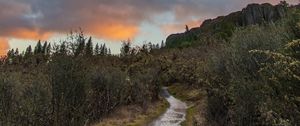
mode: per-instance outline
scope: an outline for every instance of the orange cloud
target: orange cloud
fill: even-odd
[[[103,39],[118,41],[123,40],[127,40],[128,38],[132,38],[136,36],[138,32],[138,26],[124,24],[118,23],[114,24],[106,25],[97,24],[93,25],[94,26],[89,27],[87,31],[89,32],[89,34],[95,35],[96,37],[105,38]]]
[[[41,32],[37,31],[39,30],[34,30],[22,28],[17,28],[19,29],[11,29],[8,31],[6,31],[4,35],[2,33],[2,38],[0,35],[0,57],[6,55],[8,50],[10,49],[9,43],[7,38],[16,38],[20,39],[37,40],[45,40],[49,39],[49,37],[53,34],[50,32],[45,32],[47,33]]]
[[[7,38],[13,38],[35,40],[39,39],[44,40],[48,39],[54,33],[65,33],[73,28],[82,27],[85,32],[101,39],[114,40],[122,40],[130,38],[134,38],[138,34],[140,25],[145,21],[156,22],[154,18],[158,15],[162,14],[166,12],[171,12],[176,18],[174,22],[167,19],[172,17],[166,17],[166,20],[158,20],[158,24],[165,23],[165,25],[161,26],[166,35],[176,32],[181,32],[185,30],[186,23],[190,28],[200,26],[200,20],[191,20],[197,18],[203,20],[207,18],[211,18],[219,15],[223,15],[233,11],[239,10],[248,3],[259,2],[274,2],[278,3],[281,0],[220,0],[216,1],[210,0],[203,0],[199,1],[195,0],[173,0],[169,1],[157,0],[150,0],[146,1],[138,0],[75,0],[51,0],[47,1],[29,0],[24,1],[12,0],[0,0],[0,37]],[[286,0],[294,3],[299,0]]]
[[[34,30],[22,28],[17,28],[19,29],[12,29],[6,32],[5,34],[7,34],[6,37],[11,37],[23,39],[38,40],[46,40],[53,34],[50,32],[41,32],[38,30]]]
[[[199,20],[192,20],[188,21],[179,23],[177,23],[162,25],[161,27],[165,34],[166,35],[167,35],[178,32],[184,32],[185,30],[185,25],[189,25],[188,26],[190,29],[196,27],[200,27],[200,26],[202,22]]]
[[[9,48],[8,40],[4,38],[0,38],[0,56],[2,56],[6,55]]]

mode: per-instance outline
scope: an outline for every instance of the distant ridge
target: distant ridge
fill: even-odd
[[[258,24],[275,22],[278,20],[285,18],[287,15],[287,8],[282,4],[275,5],[275,6],[268,3],[263,3],[265,4],[250,4],[245,8],[240,11],[234,12],[226,16],[221,16],[214,19],[209,19],[204,21],[200,27],[193,28],[188,31],[183,33],[171,34],[171,35],[167,37],[166,41],[167,47],[175,47],[182,46],[182,42],[183,43],[191,42],[196,40],[203,39],[203,37],[208,36],[215,34],[219,34],[222,38],[226,38],[230,36],[234,28],[237,27],[252,25]]]

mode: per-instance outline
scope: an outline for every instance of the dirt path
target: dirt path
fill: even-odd
[[[169,102],[170,106],[165,113],[148,125],[149,126],[180,126],[180,122],[181,124],[186,118],[186,111],[187,107],[186,103],[183,102],[177,99],[170,95],[166,87],[164,88],[163,89],[163,95],[168,102]]]

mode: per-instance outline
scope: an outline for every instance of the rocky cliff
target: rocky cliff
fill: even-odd
[[[273,6],[270,4],[261,4],[263,5],[255,4],[251,4],[241,11],[240,18],[241,25],[245,26],[247,25],[260,24],[264,22],[273,22],[286,16],[286,10],[284,6],[280,5]]]
[[[230,36],[232,31],[235,27],[239,27],[258,24],[274,22],[281,19],[286,17],[287,15],[287,8],[283,5],[276,5],[274,6],[270,4],[266,3],[262,4],[250,4],[245,8],[240,11],[232,13],[226,16],[221,16],[214,19],[209,19],[204,21],[200,27],[198,27],[194,28],[187,32],[183,33],[171,34],[173,35],[168,36],[166,42],[168,47],[177,47],[184,43],[192,42],[201,39],[205,36],[211,36],[209,35],[220,34],[217,36],[223,37],[225,38]]]

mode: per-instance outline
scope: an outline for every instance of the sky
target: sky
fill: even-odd
[[[93,37],[94,42],[104,44],[111,48],[113,53],[119,53],[120,46],[122,41],[130,39],[134,45],[141,45],[148,42],[159,43],[166,38],[169,34],[181,32],[185,30],[185,25],[192,27],[198,27],[205,19],[214,18],[218,16],[226,15],[232,12],[240,10],[250,3],[267,3],[277,4],[281,0],[0,0],[0,55],[4,55],[8,49],[14,48],[18,48],[22,51],[29,45],[35,45],[38,40],[47,41],[52,43],[63,41],[69,32],[82,29],[85,35]],[[300,0],[287,0],[288,3],[294,4],[298,4]]]

